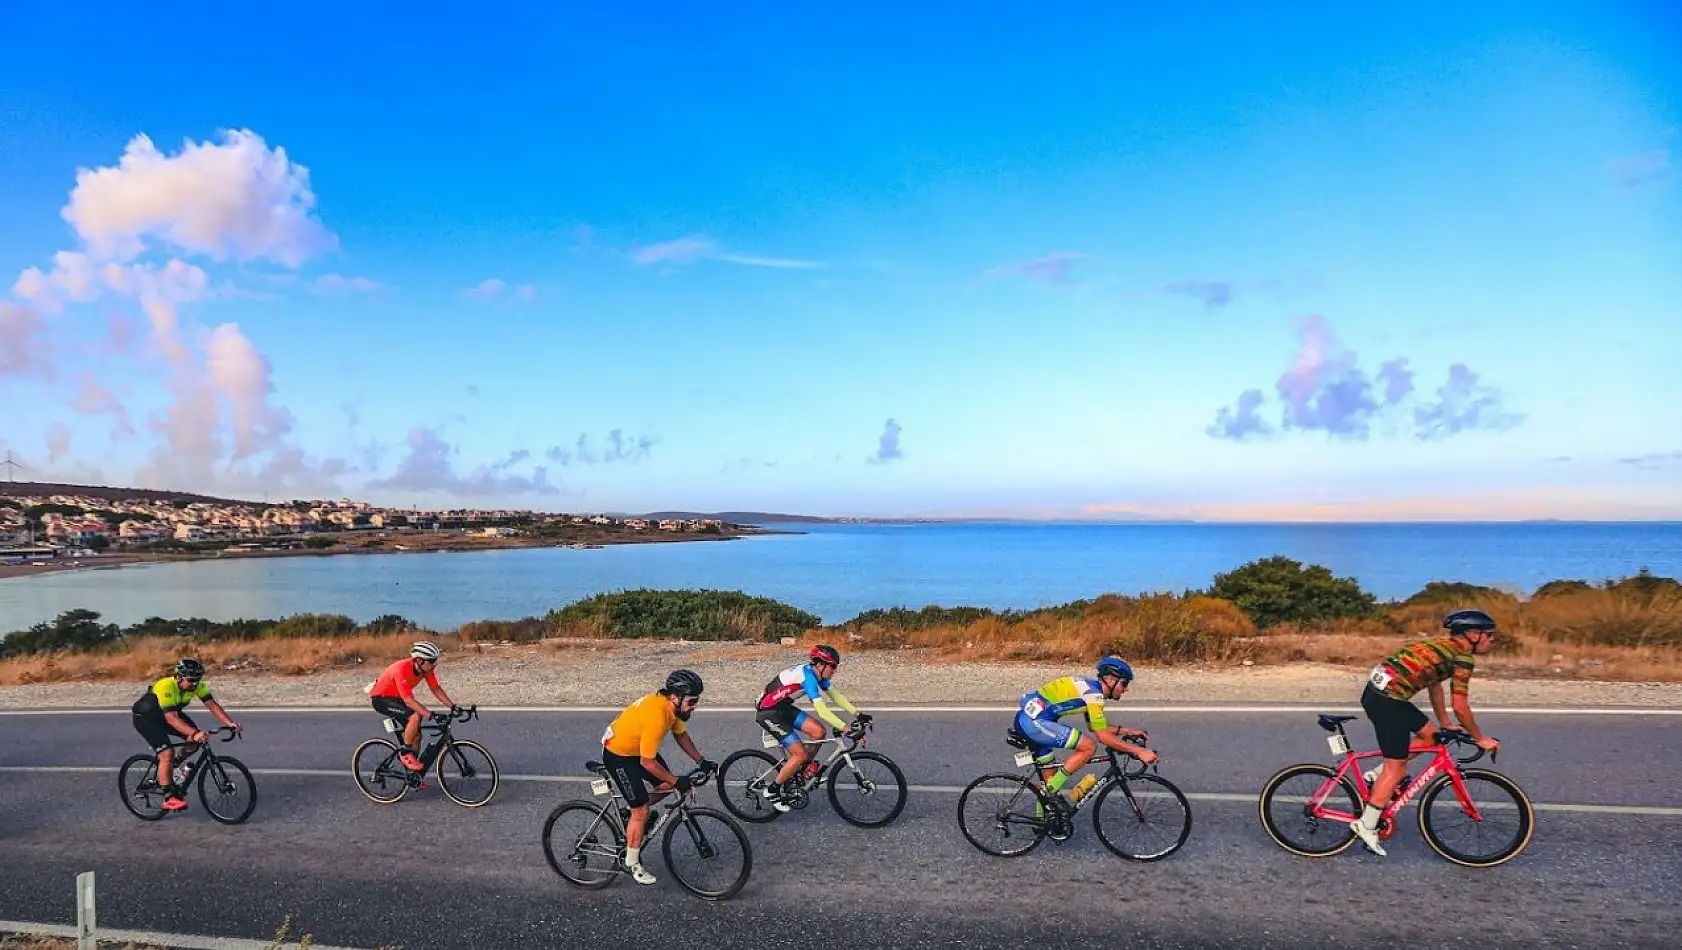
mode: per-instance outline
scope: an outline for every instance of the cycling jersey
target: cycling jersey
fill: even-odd
[[[1021,710],[1028,718],[1055,721],[1076,713],[1084,712],[1091,729],[1096,731],[1105,729],[1107,725],[1104,714],[1104,698],[1101,684],[1088,677],[1064,676],[1049,682],[1022,697]]]
[[[1452,678],[1452,692],[1467,693],[1475,661],[1473,655],[1457,647],[1452,637],[1445,636],[1426,639],[1402,648],[1375,666],[1368,681],[1384,695],[1394,699],[1409,700],[1419,692]]]
[[[655,758],[666,734],[683,735],[686,731],[685,723],[676,716],[676,701],[656,691],[644,696],[624,709],[609,725],[603,734],[602,741],[606,750],[618,756]]]
[[[132,710],[135,715],[148,716],[177,712],[184,708],[195,698],[205,701],[214,699],[207,683],[202,680],[190,691],[183,691],[172,674],[157,680],[145,694],[133,705]]]
[[[766,685],[756,708],[762,713],[784,704],[792,705],[799,697],[804,696],[811,702],[814,713],[837,730],[845,729],[848,725],[827,707],[825,693],[850,714],[856,717],[860,712],[846,697],[832,688],[830,679],[819,679],[811,663],[784,669]]]
[[[406,658],[397,661],[388,666],[371,686],[368,691],[371,697],[397,698],[407,700],[412,698],[414,689],[424,677],[415,672],[413,658]],[[431,689],[438,690],[439,686],[435,669],[425,674],[424,679]]]

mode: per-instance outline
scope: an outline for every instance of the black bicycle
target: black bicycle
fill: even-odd
[[[492,755],[480,743],[452,736],[452,724],[477,718],[476,706],[467,707],[453,706],[448,713],[434,713],[422,725],[422,731],[438,735],[417,754],[422,766],[419,771],[410,771],[400,760],[400,745],[383,737],[369,739],[358,746],[353,755],[353,772],[358,786],[367,797],[378,803],[389,804],[400,800],[412,789],[421,789],[424,776],[435,764],[440,787],[449,799],[464,807],[476,807],[487,804],[499,786],[499,773]],[[384,721],[387,732],[400,733],[404,724],[388,716]]]
[[[1091,802],[1094,828],[1106,848],[1122,858],[1138,861],[1158,861],[1174,853],[1187,841],[1191,828],[1191,812],[1185,795],[1170,781],[1154,774],[1155,766],[1105,747],[1094,763],[1108,762],[1106,770],[1072,806],[1046,789],[1028,739],[1012,726],[1007,733],[1006,743],[1017,750],[1015,763],[1028,769],[1028,774],[988,774],[974,780],[963,792],[957,805],[960,828],[971,844],[985,853],[1009,857],[1028,853],[1048,837],[1059,844],[1072,836],[1074,815]],[[1122,765],[1122,758],[1138,765]]]
[[[897,819],[906,802],[908,788],[902,771],[891,759],[879,753],[859,750],[874,725],[869,719],[856,720],[842,736],[814,740],[804,736],[800,740],[810,746],[833,745],[827,758],[820,762],[816,754],[783,789],[784,798],[793,809],[805,809],[818,786],[824,785],[832,807],[846,821],[858,827],[882,827]],[[718,787],[721,801],[732,814],[749,823],[769,823],[781,814],[761,792],[775,778],[786,759],[757,749],[743,749],[728,755],[721,764]],[[762,743],[767,750],[779,748],[777,738],[762,730]]]
[[[207,740],[203,743],[170,741],[175,784],[185,794],[196,778],[199,797],[207,813],[222,824],[240,824],[247,820],[255,808],[257,793],[252,773],[242,762],[230,756],[216,754]],[[167,814],[162,804],[167,796],[157,777],[157,754],[134,754],[124,762],[119,771],[119,792],[126,808],[141,820],[153,821]],[[231,741],[242,734],[227,726],[205,732],[207,736],[226,734],[222,742]]]
[[[679,777],[675,801],[666,807],[660,825],[663,830],[661,849],[665,864],[683,887],[701,898],[720,902],[734,896],[747,883],[752,867],[752,850],[745,831],[725,813],[692,804],[692,793],[712,776],[708,770],[697,768]],[[585,766],[598,777],[590,783],[596,800],[577,799],[562,803],[549,814],[542,831],[543,850],[551,869],[571,883],[587,889],[604,888],[629,870],[625,863],[626,827],[631,812],[601,761],[588,761]],[[648,822],[655,822],[659,805],[651,807]]]

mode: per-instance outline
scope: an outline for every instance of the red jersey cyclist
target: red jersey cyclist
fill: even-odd
[[[423,766],[417,755],[422,720],[433,713],[415,698],[414,689],[424,679],[431,691],[438,700],[454,709],[455,705],[436,678],[436,668],[441,658],[440,648],[429,641],[418,641],[412,645],[409,657],[395,662],[386,668],[368,690],[374,710],[384,716],[395,719],[404,725],[403,744],[399,757],[404,766],[413,771],[421,771]]]

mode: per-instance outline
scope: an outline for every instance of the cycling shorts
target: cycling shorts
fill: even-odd
[[[1364,689],[1361,700],[1362,706],[1374,728],[1382,755],[1387,759],[1408,759],[1412,736],[1429,723],[1429,717],[1410,701],[1401,700],[1385,695],[1369,683]]]
[[[1022,710],[1016,714],[1015,725],[1018,732],[1028,739],[1035,752],[1042,752],[1054,749],[1073,749],[1078,743],[1081,735],[1079,731],[1054,719],[1041,719],[1032,717]]]
[[[169,747],[172,740],[179,741],[184,739],[166,721],[163,713],[158,712],[151,715],[134,714],[132,720],[134,728],[143,738],[154,753],[160,752]],[[198,729],[197,725],[182,711],[176,712],[194,731]]]
[[[602,761],[610,776],[630,807],[637,808],[649,804],[649,787],[663,784],[642,765],[640,756],[620,756],[604,748]],[[662,755],[657,754],[654,759],[664,768],[670,771]]]
[[[786,748],[799,741],[805,724],[810,717],[791,702],[784,702],[756,712],[756,721],[764,730],[777,739],[780,745]]]

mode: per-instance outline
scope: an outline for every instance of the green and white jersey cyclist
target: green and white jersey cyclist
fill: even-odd
[[[1143,731],[1108,725],[1103,702],[1107,699],[1117,699],[1126,691],[1134,676],[1131,667],[1119,657],[1107,656],[1097,661],[1097,678],[1075,675],[1059,677],[1022,696],[1014,724],[1017,731],[1028,740],[1048,789],[1067,805],[1061,794],[1071,775],[1089,763],[1099,743],[1150,764],[1158,759],[1157,753],[1128,742],[1126,738],[1144,739],[1148,735]],[[1091,734],[1087,735],[1063,723],[1061,719],[1080,714],[1085,716]],[[1053,766],[1053,750],[1073,750],[1060,767]]]

